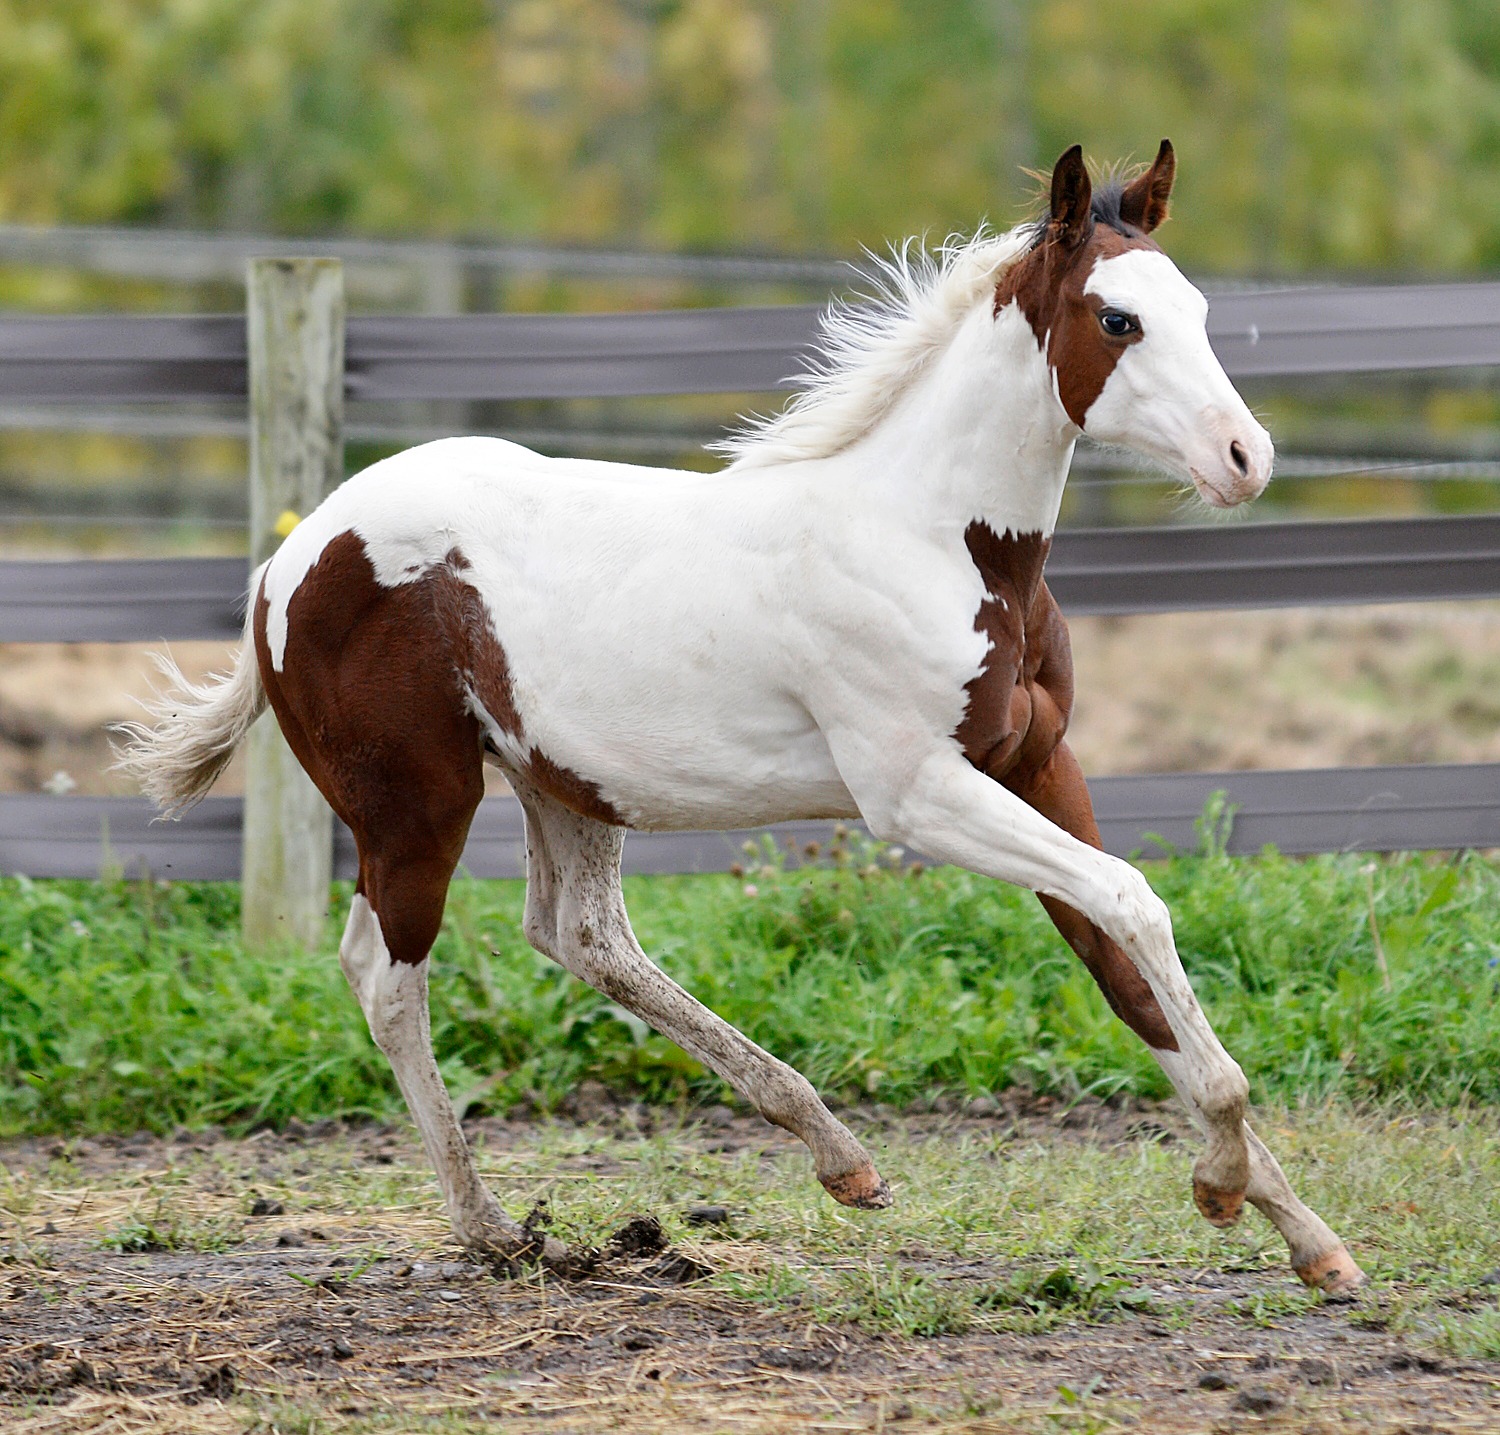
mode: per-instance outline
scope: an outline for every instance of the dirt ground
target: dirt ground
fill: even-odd
[[[1500,603],[1470,603],[1241,613],[1195,613],[1072,620],[1078,696],[1071,740],[1087,773],[1112,773],[1500,760]],[[39,791],[49,783],[92,795],[128,791],[109,766],[105,724],[139,715],[137,700],[149,692],[153,672],[143,647],[131,645],[0,645],[0,791]],[[230,649],[218,643],[182,643],[171,649],[186,672],[197,678],[226,664]],[[238,764],[221,781],[222,793],[242,790]]]
[[[671,1247],[648,1220],[605,1247],[593,1272],[573,1280],[505,1276],[465,1260],[446,1234],[419,1151],[405,1126],[325,1126],[230,1141],[210,1134],[0,1145],[12,1194],[0,1258],[0,1424],[9,1432],[326,1431],[502,1428],[508,1431],[913,1431],[1380,1432],[1384,1435],[1500,1431],[1500,1361],[1454,1361],[1396,1336],[1367,1308],[1290,1298],[1286,1270],[1141,1262],[1136,1280],[1151,1307],[1029,1335],[990,1333],[901,1337],[780,1303],[741,1298],[717,1276],[751,1269],[747,1249],[719,1211],[659,1212],[680,1235]],[[1028,1146],[1107,1145],[1170,1137],[1174,1116],[1088,1104],[1063,1112],[1039,1107],[899,1118],[902,1140],[953,1142],[1001,1124]],[[685,1150],[765,1168],[794,1148],[789,1136],[723,1109],[673,1137]],[[529,1122],[485,1119],[472,1132],[490,1164],[524,1160],[542,1128]],[[937,1282],[969,1283],[1003,1275],[994,1262],[948,1258],[914,1247],[903,1258]],[[621,1166],[585,1144],[552,1168],[550,1180],[610,1183]],[[344,1198],[297,1210],[291,1194],[325,1182],[330,1169],[345,1172]],[[170,1190],[177,1223],[167,1232],[142,1215],[141,1192]],[[195,1212],[193,1249],[184,1249],[182,1211]]]

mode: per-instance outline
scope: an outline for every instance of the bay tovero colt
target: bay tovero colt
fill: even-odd
[[[193,686],[163,657],[173,688],[126,736],[121,763],[168,813],[201,799],[267,702],[295,754],[357,841],[360,876],[339,951],[343,968],[418,1125],[459,1241],[507,1257],[563,1261],[561,1243],[529,1233],[505,1212],[478,1175],[431,1052],[427,1003],[428,957],[489,763],[502,769],[524,807],[528,866],[524,934],[535,947],[666,1035],[811,1149],[821,1184],[846,1206],[887,1207],[892,1197],[868,1154],[804,1079],[697,1002],[645,957],[628,922],[618,872],[625,829],[738,829],[792,819],[862,817],[877,837],[1034,891],[1120,1016],[1146,1041],[1207,1138],[1192,1174],[1196,1205],[1214,1225],[1234,1223],[1248,1198],[1281,1231],[1301,1279],[1335,1296],[1351,1293],[1364,1277],[1339,1238],[1300,1201],[1246,1120],[1247,1080],[1212,1031],[1178,963],[1168,911],[1136,868],[1102,853],[1085,781],[1064,739],[1073,695],[1068,633],[1042,572],[1079,433],[1144,454],[1188,478],[1208,505],[1225,509],[1256,497],[1271,475],[1273,444],[1225,376],[1206,339],[1206,302],[1150,238],[1167,213],[1176,160],[1167,141],[1135,179],[1092,186],[1078,146],[1056,163],[1047,214],[1006,234],[950,243],[935,259],[897,250],[877,304],[830,309],[815,370],[788,409],[720,445],[732,461],[714,476],[538,455],[501,439],[456,438],[412,448],[347,480],[252,578],[244,645],[230,674]]]

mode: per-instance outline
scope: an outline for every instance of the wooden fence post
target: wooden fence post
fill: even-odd
[[[254,259],[248,264],[247,301],[250,416],[250,563],[252,571],[273,553],[286,529],[283,514],[307,515],[342,479],[345,303],[342,264],[333,259]],[[310,950],[321,944],[331,881],[333,820],[331,811],[289,750],[270,712],[265,713],[250,732],[243,835],[242,922],[245,945],[253,951],[286,940]]]

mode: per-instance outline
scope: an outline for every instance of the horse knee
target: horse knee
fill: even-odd
[[[1115,897],[1117,920],[1122,931],[1121,944],[1133,950],[1171,944],[1173,939],[1170,910],[1138,870],[1124,863],[1120,863],[1120,880]]]

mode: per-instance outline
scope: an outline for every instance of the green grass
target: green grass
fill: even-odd
[[[794,871],[758,852],[744,876],[630,878],[626,892],[641,941],[684,986],[837,1099],[908,1103],[938,1091],[980,1093],[1018,1082],[1062,1092],[1166,1094],[1165,1082],[1139,1041],[1118,1022],[1029,895],[958,871],[898,871],[874,849],[855,850],[816,871]],[[238,943],[238,888],[213,884],[40,882],[0,881],[0,1132],[100,1130],[398,1111],[400,1098],[332,956],[348,892],[340,893],[323,953],[249,957]],[[1146,865],[1151,881],[1173,910],[1180,953],[1211,1019],[1250,1077],[1257,1100],[1390,1097],[1442,1102],[1500,1100],[1500,865],[1484,858],[1231,858],[1209,851]],[[720,1083],[633,1017],[531,951],[519,934],[522,884],[458,880],[435,956],[434,1044],[459,1101],[502,1108],[525,1096],[545,1108],[587,1076],[651,1100],[716,1099]]]

